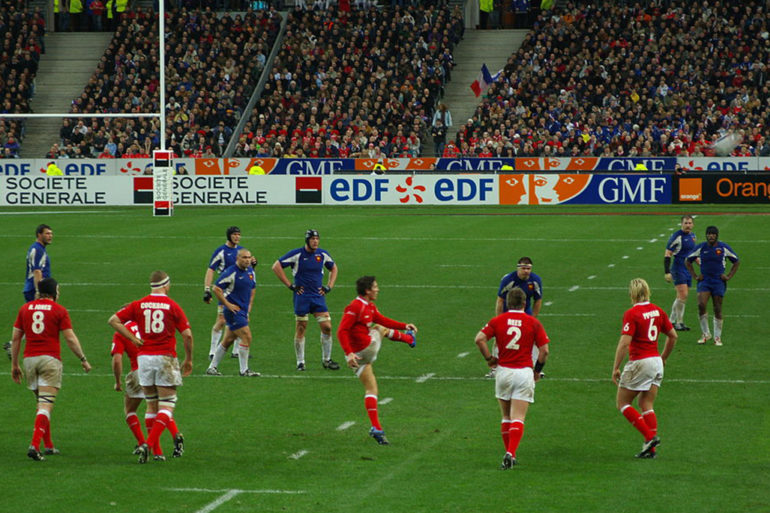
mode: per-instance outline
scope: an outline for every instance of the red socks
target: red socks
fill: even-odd
[[[132,412],[127,415],[125,420],[137,441],[139,445],[145,443],[145,438],[143,432],[142,432],[140,423],[136,413]]]
[[[172,438],[175,438],[179,431],[176,424],[175,419],[172,417],[169,422],[170,423],[166,426]]]
[[[631,405],[626,405],[621,410],[621,412],[624,416],[644,437],[645,441],[648,441],[656,435],[648,426],[641,414]]]
[[[653,436],[657,435],[657,420],[654,410],[649,410],[642,413],[643,418],[645,423],[650,430],[652,432]],[[655,452],[655,448],[653,448],[651,452]]]
[[[515,419],[510,422],[507,450],[508,453],[515,457],[516,455],[516,451],[522,438],[524,430],[524,424],[522,420]]]
[[[403,342],[408,344],[412,343],[412,337],[402,332],[395,330],[390,330],[386,337],[392,340],[397,341]]]
[[[508,447],[509,439],[509,432],[510,428],[511,420],[501,420],[501,434],[505,450],[507,451]]]
[[[49,430],[50,423],[47,411],[43,410],[38,410],[35,419],[31,444],[32,447],[39,451],[40,443],[43,438],[47,436],[50,441],[50,434],[46,435]]]
[[[158,455],[162,454],[159,441],[160,436],[170,423],[172,418],[172,413],[167,410],[160,410],[154,420],[151,431],[150,431],[146,442],[152,449],[154,454]]]
[[[378,430],[382,430],[378,417],[378,411],[377,406],[378,400],[377,396],[373,395],[365,395],[365,405],[371,424],[374,428]]]
[[[145,424],[147,432],[147,438],[145,441],[155,455],[162,455],[162,450],[159,443],[157,439],[154,445],[150,443],[149,438],[150,434],[152,431],[155,422],[157,418],[157,414],[145,414]]]

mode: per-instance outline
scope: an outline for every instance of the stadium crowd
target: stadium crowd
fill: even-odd
[[[166,13],[166,56],[167,62],[166,85],[166,146],[180,156],[221,156],[258,80],[280,26],[280,15],[274,9],[219,16],[212,10],[189,10],[183,8]],[[73,100],[71,112],[138,113],[159,112],[158,76],[157,19],[150,13],[138,8],[123,15],[110,44],[80,97]],[[159,146],[160,124],[156,118],[73,118],[64,120],[60,133],[60,143],[51,148],[47,158],[110,157],[147,157]]]
[[[425,2],[420,6],[378,8],[351,9],[349,4],[340,3],[339,10],[294,10],[289,16],[287,32],[260,100],[254,109],[236,148],[238,156],[307,157],[353,157],[418,156],[437,101],[454,65],[452,51],[463,35],[462,13],[442,3]]]
[[[45,21],[39,9],[26,9],[11,2],[4,2],[0,9],[0,41],[2,41],[2,54],[0,60],[0,113],[31,113],[29,101],[34,92],[34,79],[38,69],[40,57],[44,50]],[[19,154],[20,142],[24,136],[24,126],[21,120],[0,118],[0,147],[2,151],[0,158],[17,158]]]
[[[551,12],[543,12],[520,48],[511,56],[501,77],[488,91],[473,116],[458,132],[455,143],[444,154],[475,156],[653,156],[710,156],[713,143],[734,133],[738,140],[732,156],[770,155],[770,147],[766,140],[770,118],[770,89],[767,83],[770,58],[770,34],[764,0],[747,0],[739,3],[723,0],[696,3],[680,0],[639,2],[602,0],[565,2]]]

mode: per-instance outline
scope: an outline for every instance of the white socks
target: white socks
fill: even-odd
[[[322,351],[322,358],[324,362],[325,362],[331,359],[332,345],[332,338],[331,334],[323,334],[322,332],[321,337]]]
[[[296,356],[297,364],[304,363],[305,361],[305,337],[297,339],[296,337],[294,340],[294,344]]]

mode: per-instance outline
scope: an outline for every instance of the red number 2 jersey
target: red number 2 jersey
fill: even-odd
[[[535,318],[521,311],[512,310],[503,313],[490,320],[481,330],[488,339],[495,338],[498,351],[498,365],[511,368],[524,368],[533,366],[532,357],[532,345],[539,347],[549,343],[549,339],[541,323]]]

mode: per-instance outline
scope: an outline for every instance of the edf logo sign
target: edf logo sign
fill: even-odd
[[[494,177],[447,177],[403,175],[384,178],[368,177],[353,178],[341,177],[332,178],[328,190],[329,203],[354,203],[400,205],[439,204],[497,204],[497,184]]]

